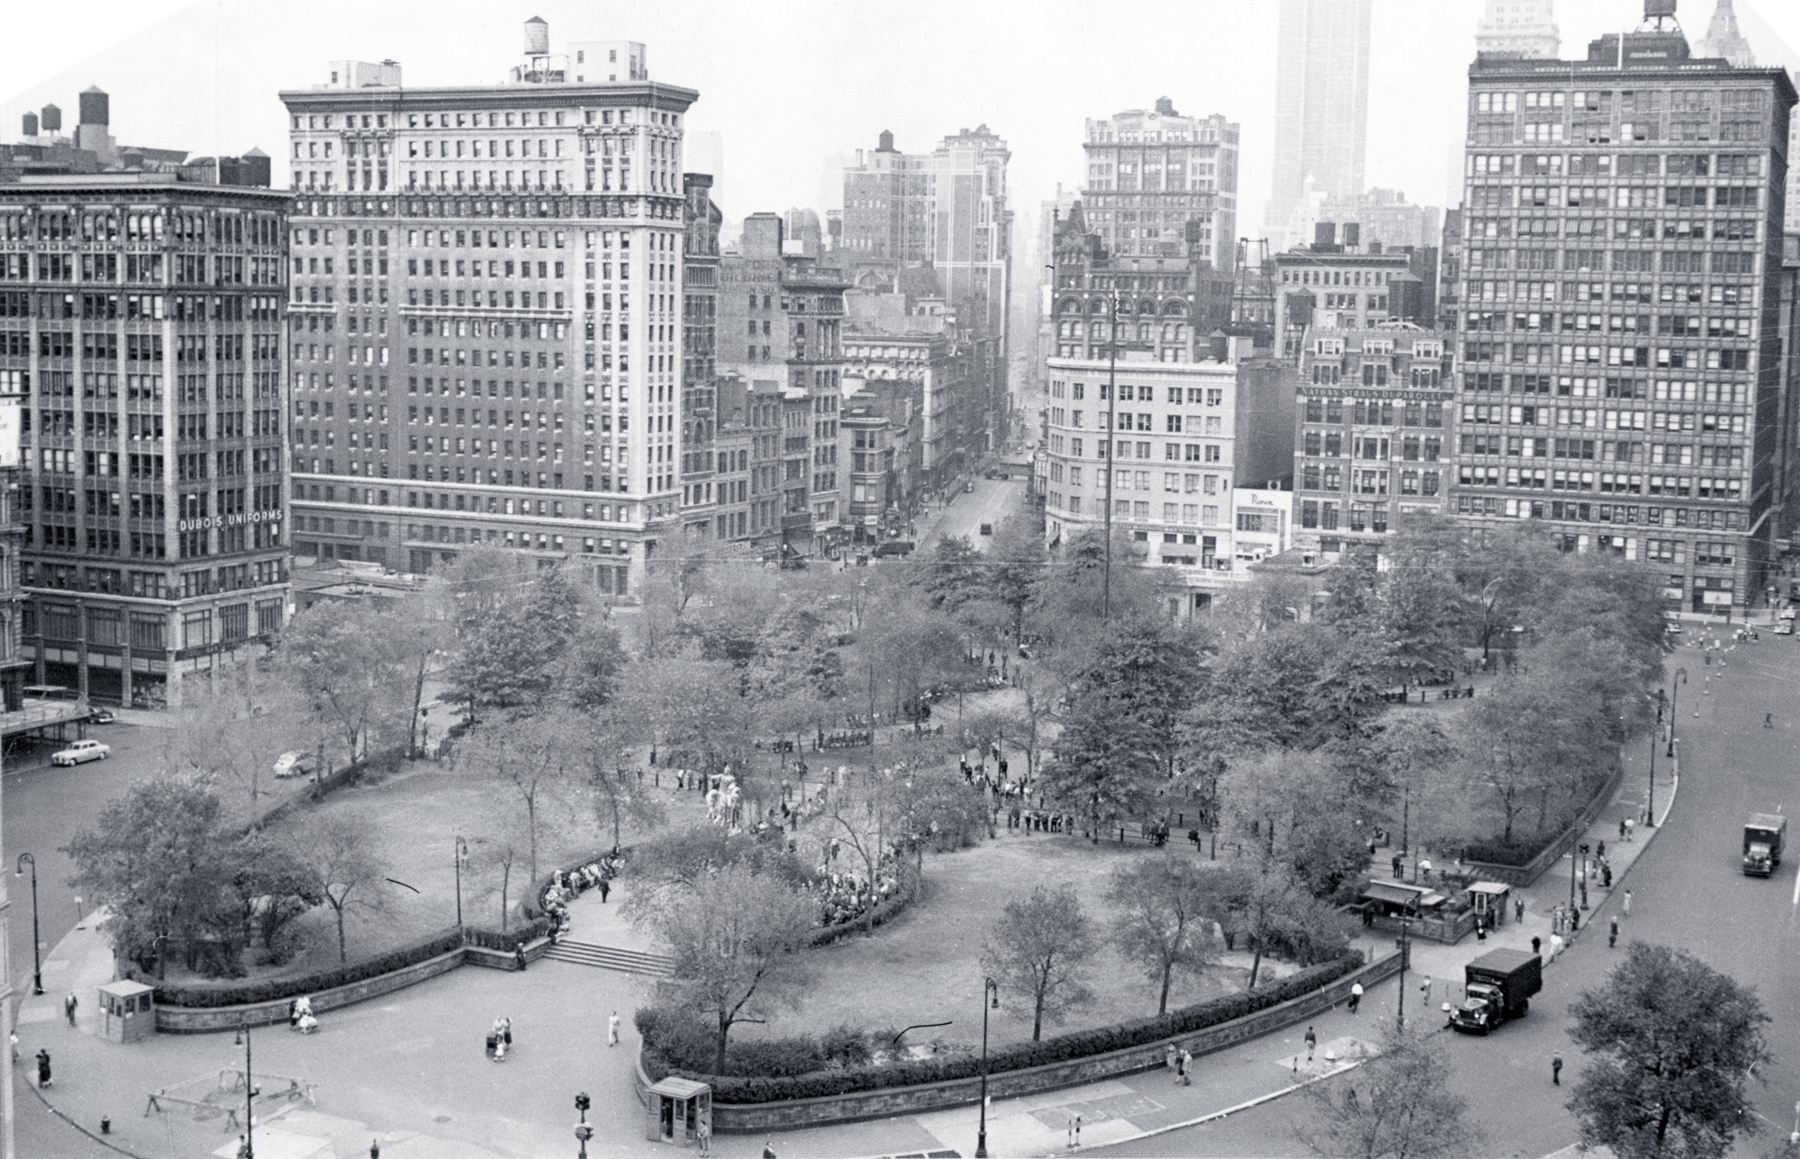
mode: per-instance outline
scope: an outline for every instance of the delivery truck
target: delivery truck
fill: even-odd
[[[1768,877],[1780,864],[1787,818],[1780,814],[1752,814],[1744,828],[1742,863],[1744,874]]]
[[[1485,1035],[1509,1019],[1524,1016],[1528,1010],[1530,997],[1542,988],[1541,959],[1537,954],[1520,950],[1499,949],[1490,952],[1465,966],[1465,1000],[1451,1011],[1451,1025],[1459,1031]]]

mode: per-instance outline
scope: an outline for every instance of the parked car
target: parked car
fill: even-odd
[[[92,711],[88,719],[89,724],[110,724],[116,721],[115,715],[110,709],[100,708]]]
[[[51,763],[56,766],[71,766],[90,761],[106,759],[110,754],[110,746],[97,740],[88,739],[74,742],[66,748],[54,752],[51,757]]]
[[[992,523],[981,523],[979,526],[979,533],[983,536],[992,536],[994,532]]]
[[[274,777],[281,778],[310,775],[313,771],[316,763],[314,754],[307,752],[290,751],[280,755],[273,767]]]
[[[894,556],[904,556],[910,554],[914,549],[915,545],[913,541],[901,540],[891,540],[880,544],[875,548],[874,555],[878,558],[884,558]]]
[[[1773,630],[1774,634],[1783,635],[1795,635],[1795,625],[1793,621],[1782,621],[1775,626]]]

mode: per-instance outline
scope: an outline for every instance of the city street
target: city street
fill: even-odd
[[[966,537],[979,550],[986,550],[992,537],[980,535],[981,524],[988,524],[997,530],[999,523],[1020,508],[1028,480],[1015,468],[1008,469],[1011,477],[1005,480],[985,479],[978,471],[973,480],[974,492],[952,492],[948,507],[931,509],[928,517],[931,522],[929,534],[921,526],[917,549],[926,550],[939,536]]]

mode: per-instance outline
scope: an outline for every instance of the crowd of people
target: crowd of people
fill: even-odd
[[[844,858],[841,842],[835,837],[825,846],[825,860],[819,868],[821,875],[811,888],[820,904],[820,927],[825,928],[854,921],[894,894],[899,886],[899,862],[894,849],[884,850],[877,862],[872,883],[864,872],[846,872],[836,868]]]
[[[569,902],[590,889],[598,889],[604,902],[620,869],[622,856],[617,849],[603,857],[571,870],[556,872],[544,892],[542,904],[551,924],[549,935],[554,942],[567,932],[570,923]]]

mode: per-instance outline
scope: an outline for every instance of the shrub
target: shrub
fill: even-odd
[[[485,949],[506,952],[511,952],[521,945],[547,935],[550,924],[546,917],[537,917],[504,932],[466,926],[464,933],[465,944]]]
[[[980,1060],[972,1054],[947,1055],[877,1065],[853,1065],[798,1074],[710,1074],[711,1038],[693,1017],[657,1007],[639,1010],[636,1021],[644,1042],[643,1061],[653,1082],[671,1074],[712,1083],[718,1103],[750,1104],[837,1095],[973,1077],[979,1074]],[[1257,1012],[1320,989],[1363,965],[1362,954],[1352,951],[1337,959],[1308,967],[1256,990],[1228,995],[1157,1016],[1058,1035],[1039,1041],[1008,1045],[989,1051],[989,1072],[996,1073],[1079,1059],[1195,1032]],[[728,1050],[726,1071],[737,1072],[738,1047]],[[703,1046],[697,1055],[690,1035],[697,1031]],[[682,1064],[703,1060],[700,1066]]]
[[[1525,866],[1563,835],[1560,830],[1536,835],[1528,839],[1509,844],[1498,842],[1470,842],[1463,855],[1466,861],[1512,866]]]
[[[193,1008],[214,1008],[286,999],[359,982],[401,969],[461,948],[462,934],[451,929],[420,942],[360,961],[329,968],[300,976],[226,984],[195,984],[139,979],[154,987],[156,1003],[163,1006]]]

